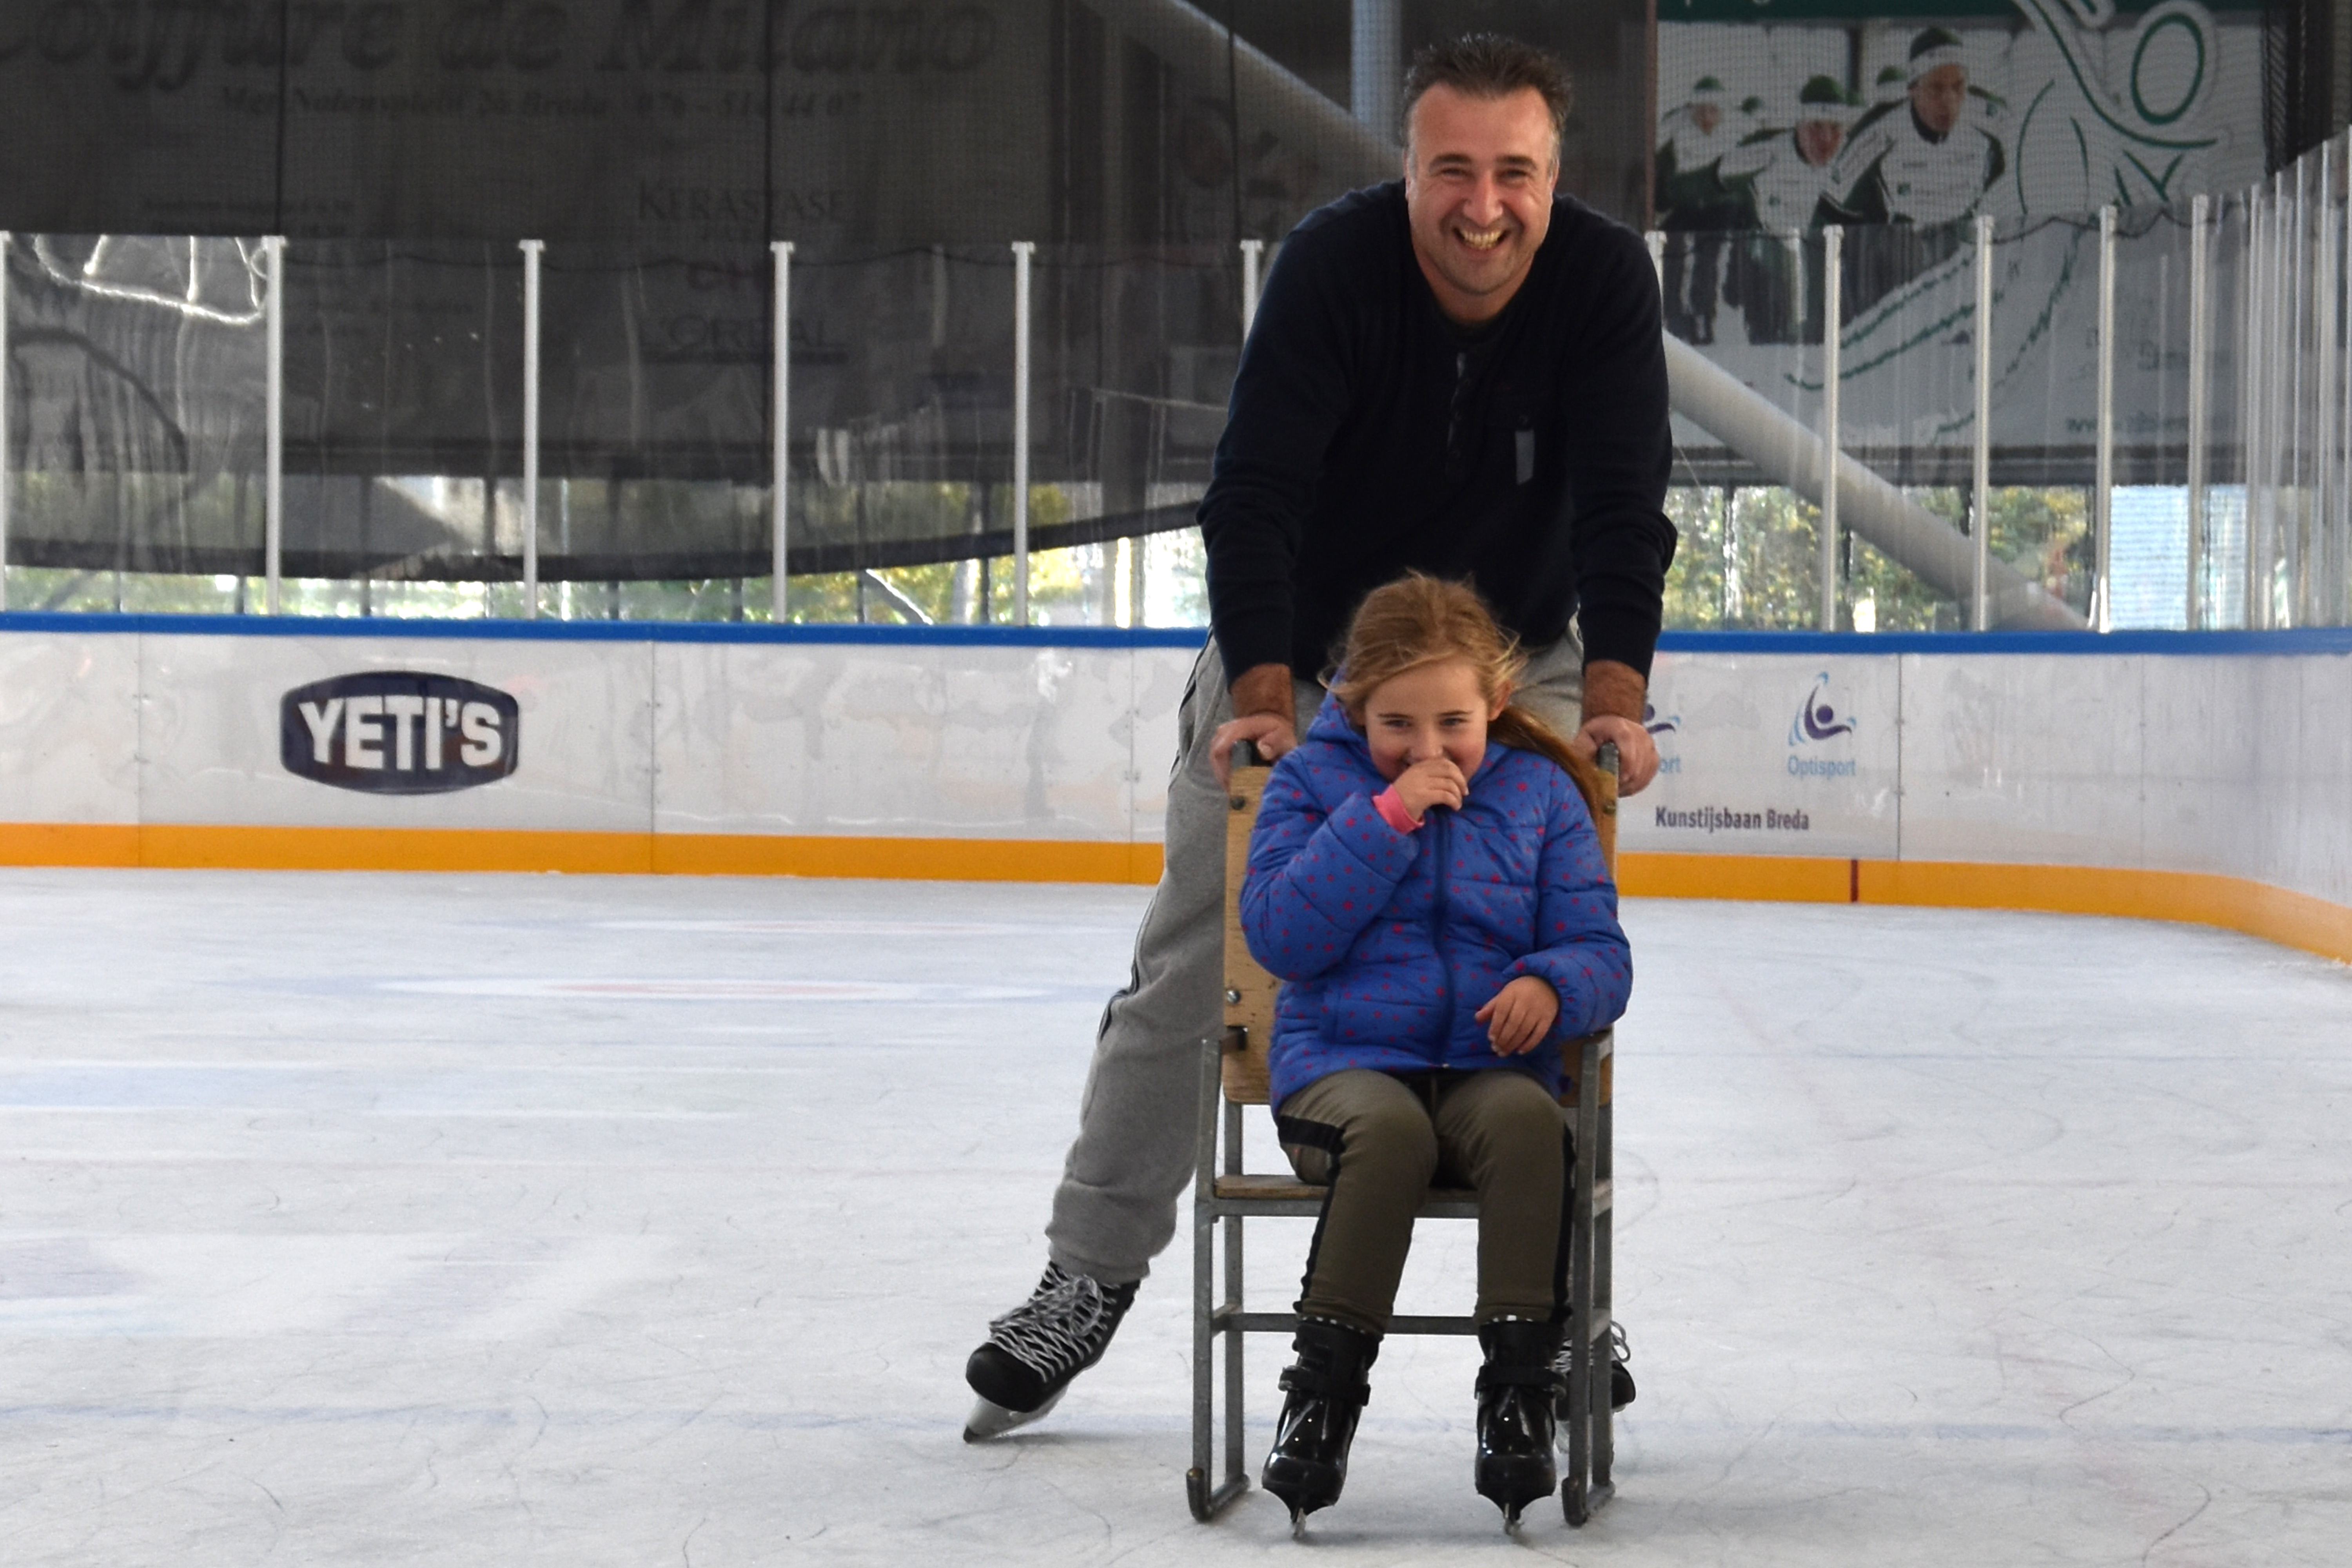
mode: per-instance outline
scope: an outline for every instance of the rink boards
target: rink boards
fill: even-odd
[[[49,863],[672,871],[1147,881],[1156,877],[1167,773],[1197,633],[992,628],[783,628],[574,623],[526,626],[19,616],[0,619],[0,861]],[[2195,912],[2216,900],[2266,902],[2303,946],[2352,942],[2352,636],[2306,632],[1940,637],[1669,634],[1651,689],[1662,775],[1621,817],[1628,891]]]

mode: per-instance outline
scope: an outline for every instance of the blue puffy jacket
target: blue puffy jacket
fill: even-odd
[[[1572,780],[1550,759],[1490,742],[1460,811],[1435,807],[1412,833],[1392,827],[1372,803],[1388,784],[1374,769],[1367,742],[1334,700],[1326,700],[1302,744],[1278,761],[1265,786],[1239,906],[1249,950],[1283,981],[1269,1053],[1273,1105],[1316,1079],[1349,1068],[1395,1071],[1506,1068],[1528,1072],[1559,1092],[1562,1044],[1602,1028],[1622,1015],[1631,988],[1630,952],[1588,810]],[[1513,977],[1538,974],[1556,988],[1561,1008],[1552,1032],[1534,1051],[1498,1057],[1474,1015]]]

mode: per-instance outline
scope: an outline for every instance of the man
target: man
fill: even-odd
[[[2000,142],[1980,124],[1963,119],[1971,99],[1961,39],[1948,28],[1930,27],[1917,35],[1910,47],[1907,95],[1900,103],[1876,107],[1857,123],[1846,146],[1830,172],[1830,221],[1843,223],[1903,223],[1924,226],[1955,222],[1971,216],[1987,189],[2006,169],[2006,156]]]
[[[1650,782],[1657,756],[1640,719],[1675,532],[1661,510],[1671,455],[1656,280],[1640,237],[1555,192],[1568,85],[1556,61],[1515,42],[1481,35],[1423,51],[1405,81],[1406,178],[1350,195],[1307,217],[1283,245],[1246,344],[1200,517],[1208,553],[1212,631],[1183,702],[1166,816],[1166,870],[1139,931],[1131,981],[1108,1005],[1048,1234],[1050,1264],[1031,1300],[996,1321],[966,1370],[978,1400],[966,1438],[989,1436],[1039,1417],[1102,1352],[1176,1222],[1176,1200],[1192,1178],[1192,1117],[1202,1047],[1219,1028],[1225,780],[1232,746],[1247,739],[1270,757],[1290,750],[1322,694],[1312,682],[1362,595],[1411,567],[1473,581],[1532,656],[1519,698],[1586,752],[1614,742],[1629,792]]]
[[[1665,115],[1662,127],[1666,135],[1654,154],[1656,222],[1663,231],[1692,237],[1671,243],[1666,250],[1664,284],[1666,330],[1696,344],[1711,343],[1725,230],[1741,226],[1740,198],[1723,180],[1723,160],[1743,139],[1727,114],[1721,81],[1710,74],[1697,79],[1686,105]]]
[[[1881,234],[1847,252],[1846,308],[1856,315],[1965,244],[1961,226],[2007,167],[2003,145],[1969,110],[1971,96],[1960,37],[1945,27],[1930,27],[1916,35],[1909,49],[1906,98],[1899,103],[1875,108],[1857,123],[1830,173],[1830,189],[1818,209],[1824,224],[1910,226],[1914,232]]]
[[[1741,280],[1740,301],[1751,344],[1818,340],[1818,323],[1807,322],[1810,331],[1798,327],[1798,316],[1818,314],[1817,299],[1810,310],[1800,287],[1801,268],[1790,237],[1810,226],[1828,188],[1828,169],[1840,151],[1855,107],[1852,95],[1832,77],[1816,74],[1800,89],[1793,129],[1759,131],[1723,158],[1725,183],[1748,197],[1749,226],[1763,231],[1747,240],[1738,258]]]

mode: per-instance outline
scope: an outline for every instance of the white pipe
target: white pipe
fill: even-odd
[[[2267,357],[2262,351],[2263,282],[2265,268],[2261,217],[2261,187],[2258,182],[2248,188],[2246,205],[2246,241],[2241,268],[2243,279],[2243,324],[2238,345],[2236,368],[2242,412],[2240,436],[2242,489],[2241,587],[2242,599],[2240,626],[2251,630],[2258,626],[2256,604],[2256,543],[2260,502],[2259,470]]]
[[[1824,471],[1832,471],[1839,459],[1842,378],[1842,226],[1832,225],[1824,229],[1823,427],[1821,442]],[[1837,593],[1836,559],[1841,484],[1822,485],[1819,499],[1819,630],[1832,633],[1837,629]]]
[[[1990,627],[1987,574],[1990,563],[1990,468],[1994,276],[1994,223],[1989,215],[1979,215],[1976,221],[1977,261],[1975,320],[1971,327],[1975,366],[1975,424],[1972,456],[1973,547],[1970,623],[1973,629],[1983,632]]]
[[[1265,244],[1262,239],[1251,238],[1239,241],[1243,270],[1242,324],[1244,340],[1253,327],[1261,294],[1261,270]]]
[[[2321,149],[2317,191],[2315,237],[2306,230],[2306,244],[2315,239],[2316,251],[2311,269],[2315,352],[2312,477],[2313,500],[2308,526],[2316,569],[2311,575],[2316,610],[2318,598],[2325,595],[2327,522],[2335,501],[2336,352],[2336,321],[2335,228],[2327,218],[2333,182],[2334,142],[2332,137]]]
[[[2294,202],[2285,217],[2290,239],[2282,255],[2287,268],[2285,302],[2287,309],[2283,324],[2287,334],[2286,364],[2289,415],[2288,473],[2293,522],[2284,538],[2288,563],[2288,595],[2293,623],[2300,624],[2305,616],[2305,590],[2306,584],[2305,537],[2308,510],[2304,436],[2306,393],[2305,368],[2305,314],[2308,299],[2308,232],[2306,215],[2308,156],[2296,159]]]
[[[538,615],[539,562],[538,541],[541,410],[541,265],[545,242],[527,238],[519,242],[524,259],[522,462],[523,515],[523,617],[535,620]]]
[[[1031,267],[1035,245],[1025,241],[1012,244],[1015,258],[1015,345],[1013,427],[1013,531],[1014,552],[1013,623],[1024,626],[1029,624],[1029,551],[1028,546],[1031,365]]]
[[[1106,23],[1144,47],[1181,79],[1222,99],[1230,81],[1234,92],[1234,112],[1246,140],[1268,128],[1297,152],[1309,153],[1338,184],[1352,185],[1395,178],[1400,171],[1400,151],[1387,125],[1370,126],[1187,0],[1085,0]]]
[[[265,614],[279,614],[281,595],[283,435],[283,325],[284,237],[273,236],[263,240],[268,291],[265,317],[266,391],[265,516]]]
[[[12,502],[10,464],[12,451],[8,417],[9,405],[8,366],[10,351],[8,338],[8,263],[12,237],[8,231],[0,230],[0,612],[7,608],[6,575],[8,534]]]
[[[2098,359],[2095,494],[2095,557],[2092,625],[2100,633],[2111,629],[2111,532],[2114,479],[2114,380],[2115,360],[2114,300],[2116,252],[2116,209],[2112,205],[2101,207],[2098,288]]]
[[[2340,625],[2352,612],[2352,582],[2347,582],[2347,574],[2352,574],[2352,353],[2347,353],[2343,369],[2347,383],[2343,389],[2339,481],[2336,492],[2336,515],[2327,521],[2334,545],[2329,582],[2335,618]],[[2352,323],[2352,130],[2347,130],[2344,162],[2347,181],[2347,193],[2337,249],[2338,273],[2330,282],[2331,295],[2345,293],[2345,321]]]
[[[2212,337],[2210,268],[2210,196],[2200,194],[2192,199],[2190,249],[2190,330],[2188,400],[2187,496],[2188,524],[2186,619],[2189,629],[2200,629],[2203,619],[2202,589],[2207,501]]]
[[[772,514],[772,619],[779,625],[788,621],[788,551],[790,358],[790,266],[794,245],[788,241],[772,241],[771,247],[773,260],[772,404],[771,510]]]
[[[1853,458],[1840,453],[1832,470],[1827,442],[1689,345],[1668,333],[1663,337],[1675,410],[1755,463],[1770,482],[1781,484],[1818,505],[1835,494],[1841,516],[1855,532],[1895,562],[1957,601],[1966,596],[1973,573],[1972,544],[1947,521],[1927,512]],[[1997,557],[1987,573],[1993,626],[2028,629],[2083,629],[2084,617]]]

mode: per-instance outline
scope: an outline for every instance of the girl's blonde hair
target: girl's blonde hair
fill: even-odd
[[[1459,659],[1473,668],[1482,697],[1489,704],[1516,683],[1528,664],[1514,637],[1503,630],[1473,587],[1413,571],[1368,595],[1349,625],[1339,673],[1329,687],[1356,728],[1364,728],[1364,704],[1373,691],[1390,680],[1426,666]],[[1600,783],[1596,767],[1575,753],[1559,733],[1526,710],[1508,705],[1488,724],[1489,738],[1504,745],[1544,755],[1566,771],[1590,803]]]

